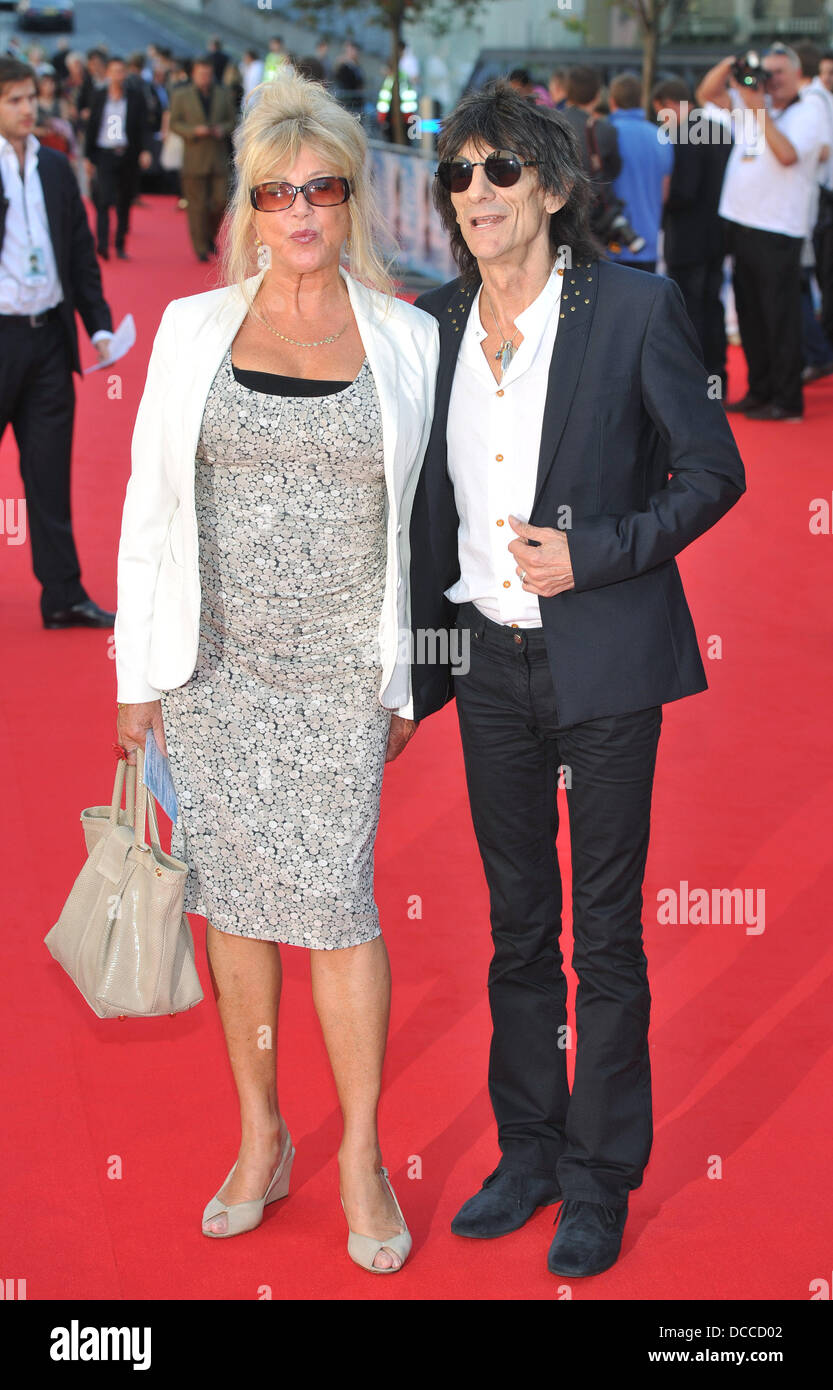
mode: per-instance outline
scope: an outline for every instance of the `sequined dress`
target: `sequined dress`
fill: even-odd
[[[185,909],[203,915],[220,931],[317,949],[346,948],[381,934],[373,889],[373,855],[390,712],[381,706],[378,631],[386,571],[385,492],[381,417],[374,379],[366,360],[354,382],[323,395],[278,394],[303,384],[232,367],[229,347],[207,396],[194,464],[201,589],[200,635],[196,668],[184,686],[162,693],[162,712],[179,813],[170,850],[189,865]]]

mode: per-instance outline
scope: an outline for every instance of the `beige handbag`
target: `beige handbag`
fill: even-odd
[[[194,960],[193,939],[183,905],[188,865],[161,850],[154,798],[143,783],[143,749],[136,748],[136,767],[119,758],[111,805],[85,808],[80,815],[89,856],[70,892],[59,919],[44,939],[53,957],[62,965],[99,1018],[171,1015],[189,1009],[204,998]],[[146,811],[150,826],[150,845],[144,840]],[[120,808],[127,770],[126,808]]]

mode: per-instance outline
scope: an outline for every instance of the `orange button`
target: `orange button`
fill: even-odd
[[[511,582],[509,581],[504,581],[502,586],[507,588],[511,586]]]
[[[509,625],[513,628],[517,628],[518,626],[518,624],[517,623],[513,623]]]
[[[497,454],[496,457],[496,461],[503,461],[504,456],[501,454]]]
[[[499,526],[503,526],[504,522],[503,519],[498,519],[496,523]]]
[[[498,397],[503,397],[504,393],[504,389],[499,389],[496,393]]]

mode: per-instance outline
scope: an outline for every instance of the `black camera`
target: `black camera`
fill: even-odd
[[[624,203],[608,194],[606,200],[596,206],[592,220],[592,229],[595,234],[610,251],[619,252],[624,246],[633,256],[645,247],[645,239],[634,230],[624,214]]]
[[[766,87],[770,79],[770,74],[763,67],[760,55],[754,51],[749,51],[733,63],[731,71],[736,82],[740,85],[755,90]]]

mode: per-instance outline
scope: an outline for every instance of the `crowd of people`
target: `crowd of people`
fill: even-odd
[[[600,73],[584,65],[554,71],[546,88],[522,68],[509,74],[510,85],[527,100],[560,111],[577,134],[595,190],[592,226],[614,260],[655,272],[661,248],[664,271],[678,283],[701,344],[705,364],[727,409],[763,421],[795,421],[803,418],[803,387],[833,373],[833,55],[808,42],[793,49],[775,42],[763,57],[758,76],[737,77],[737,55],[728,56],[707,73],[694,92],[679,76],[660,80],[652,90],[653,120],[643,111],[640,79],[628,72],[615,76],[604,90]],[[738,331],[748,366],[749,388],[741,398],[725,402],[727,346],[725,297],[731,281]],[[733,119],[747,111],[752,120]]]
[[[109,260],[111,208],[116,213],[115,254],[125,260],[131,206],[140,199],[139,176],[145,170],[149,186],[177,195],[179,207],[186,212],[193,251],[201,261],[215,253],[214,236],[227,199],[231,154],[230,136],[253,89],[290,64],[305,77],[323,83],[343,106],[361,116],[365,106],[365,78],[355,43],[349,40],[332,56],[328,39],[320,39],[309,56],[288,53],[280,36],[270,38],[265,54],[250,46],[234,59],[216,35],[209,39],[204,54],[178,55],[165,45],[149,43],[144,50],[121,56],[100,45],[83,52],[70,49],[67,38],[59,39],[51,56],[36,42],[25,47],[15,35],[8,42],[6,55],[31,65],[36,75],[38,98],[35,135],[39,143],[67,155],[83,195],[89,195],[97,210],[97,244],[100,257]]]

